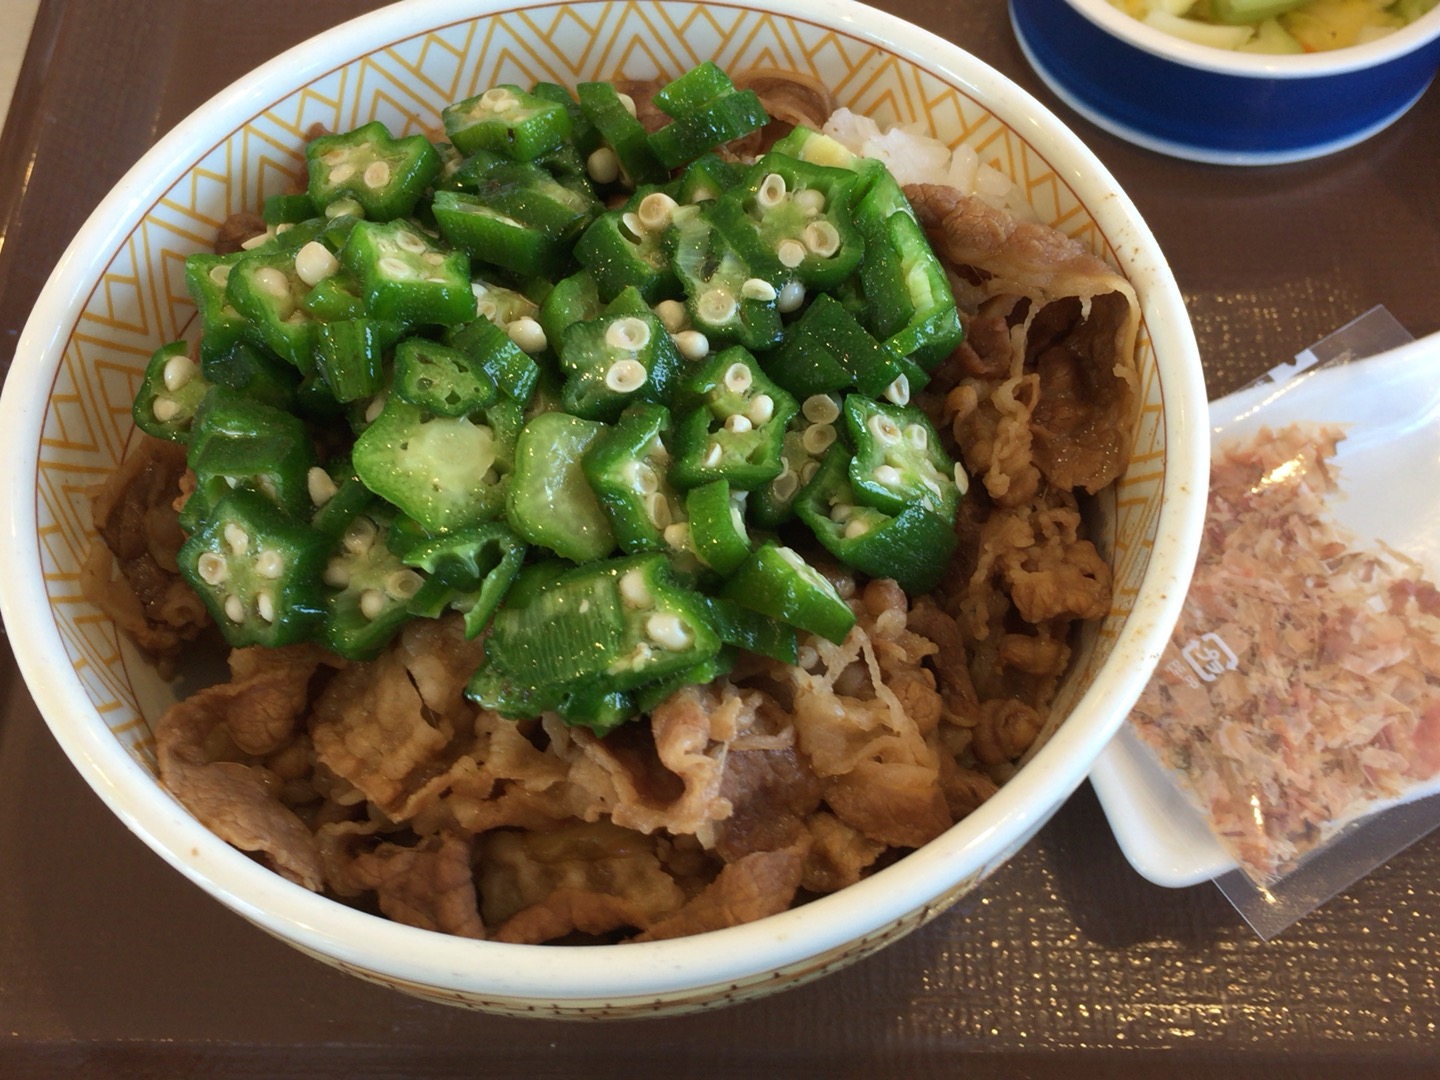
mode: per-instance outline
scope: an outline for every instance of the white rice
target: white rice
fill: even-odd
[[[953,148],[915,127],[896,125],[883,131],[875,120],[842,107],[836,110],[824,125],[823,133],[835,139],[853,153],[883,161],[900,184],[930,183],[950,186],[1024,219],[1034,219],[1036,215],[1019,186],[1003,173],[980,160],[975,148],[963,143]]]

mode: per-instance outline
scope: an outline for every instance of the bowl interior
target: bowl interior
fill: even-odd
[[[1144,51],[1188,67],[1245,78],[1284,79],[1338,75],[1386,63],[1411,52],[1440,36],[1440,8],[1433,9],[1405,26],[1372,41],[1343,49],[1303,54],[1279,55],[1234,51],[1188,41],[1148,25],[1116,7],[1110,0],[1064,0],[1090,21]]]
[[[542,4],[496,12],[483,5],[408,3],[357,21],[285,55],[218,97],[159,144],[96,213],[62,263],[35,312],[6,387],[11,427],[2,435],[22,464],[6,492],[8,517],[25,528],[2,598],[13,638],[22,618],[38,626],[16,649],[46,716],[93,785],[119,790],[131,782],[102,783],[116,749],[147,774],[156,772],[150,724],[175,696],[76,587],[90,539],[87,490],[119,462],[136,439],[129,408],[148,358],[159,345],[186,335],[196,315],[182,280],[185,255],[208,248],[220,222],[302,176],[304,134],[314,125],[341,131],[378,118],[397,135],[436,130],[441,107],[495,84],[673,76],[710,57],[733,71],[766,66],[811,74],[832,88],[839,102],[879,120],[919,125],[949,143],[968,142],[989,163],[1020,184],[1040,216],[1128,274],[1146,311],[1138,346],[1141,402],[1129,469],[1097,509],[1101,546],[1115,569],[1114,606],[1083,643],[1056,707],[1082,727],[1054,740],[1001,796],[987,823],[1042,791],[1052,807],[1073,788],[1120,722],[1159,652],[1192,559],[1198,524],[1182,505],[1203,498],[1203,421],[1175,430],[1184,410],[1204,407],[1197,358],[1177,290],[1147,231],[1103,169],[1032,99],[958,49],[879,12],[836,0],[751,7],[638,0],[629,4]],[[1033,815],[988,846],[969,868],[980,877],[1044,820]],[[142,806],[110,791],[112,804],[145,836]],[[253,896],[231,903],[255,918]],[[40,411],[16,402],[22,394],[44,402]],[[982,822],[958,825],[980,837]]]

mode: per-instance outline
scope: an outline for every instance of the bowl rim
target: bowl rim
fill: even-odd
[[[1091,22],[1118,39],[1138,49],[1181,65],[1218,74],[1250,79],[1300,79],[1341,75],[1380,66],[1400,58],[1440,37],[1440,5],[1408,24],[1372,41],[1335,50],[1297,55],[1285,55],[1239,52],[1187,41],[1150,26],[1106,0],[1062,0]]]
[[[623,945],[636,962],[618,973],[613,949],[583,946],[531,946],[462,939],[389,922],[294,885],[225,843],[198,822],[137,763],[98,716],[74,670],[55,620],[32,617],[52,607],[42,575],[37,521],[39,436],[64,347],[103,270],[155,200],[229,132],[314,79],[381,46],[451,24],[513,11],[555,6],[555,0],[404,0],[323,31],[253,70],[203,104],[154,145],[111,190],[68,245],[27,321],[0,398],[0,442],[19,445],[0,485],[0,524],[10,541],[0,547],[0,606],[17,662],[42,714],[67,756],[121,821],[172,866],[232,910],[304,950],[387,982],[489,1000],[501,1008],[532,1002],[648,1001],[728,983],[738,988],[785,970],[813,971],[854,945],[887,935],[890,926],[932,906],[970,873],[983,876],[1034,833],[1081,782],[1147,682],[1179,611],[1199,544],[1208,453],[1204,384],[1194,337],[1174,276],[1139,213],[1092,151],[1030,94],[961,47],[888,13],[848,0],[728,0],[723,4],[832,28],[877,47],[974,96],[1033,143],[1038,134],[1050,143],[1045,153],[1064,182],[1092,191],[1086,207],[1115,251],[1131,260],[1129,276],[1145,275],[1144,314],[1163,373],[1167,464],[1156,536],[1133,613],[1118,633],[1109,659],[1052,738],[1000,793],[934,841],[859,883],[800,907],[747,924],[675,940]]]

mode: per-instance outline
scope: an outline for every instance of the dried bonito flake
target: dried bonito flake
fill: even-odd
[[[1135,730],[1192,793],[1218,837],[1250,877],[1262,883],[1277,879],[1354,820],[1440,774],[1440,593],[1414,561],[1385,548],[1365,549],[1336,524],[1328,510],[1344,494],[1333,460],[1342,431],[1317,425],[1294,425],[1224,447],[1212,467],[1207,529],[1187,602],[1159,671],[1132,713]]]

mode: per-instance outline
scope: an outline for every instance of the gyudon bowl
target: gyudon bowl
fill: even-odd
[[[122,820],[175,868],[240,915],[311,955],[365,978],[438,1001],[521,1015],[622,1016],[699,1009],[791,986],[863,956],[944,911],[1026,843],[1078,785],[1137,697],[1169,633],[1191,569],[1202,519],[1206,462],[1203,384],[1192,334],[1167,264],[1133,206],[1078,140],[1026,94],[956,46],[896,19],[851,3],[685,4],[647,0],[626,6],[415,2],[349,22],[266,65],[208,103],[155,146],[93,214],[44,288],[4,387],[0,434],[10,466],[4,480],[3,614],[17,658],[40,709],[75,766]],[[967,143],[986,167],[1029,200],[1028,216],[1068,238],[1056,256],[1111,268],[1133,293],[1134,360],[1116,480],[1081,498],[1085,530],[1111,577],[1108,603],[1063,642],[1068,658],[1036,739],[989,775],[999,790],[923,844],[891,847],[845,886],[751,921],[664,940],[594,939],[541,945],[437,933],[305,888],[218,838],[160,784],[155,726],[170,706],[225,670],[188,652],[170,681],[78,587],[94,545],[91,488],[140,451],[130,409],[148,359],[162,344],[194,334],[196,315],[184,285],[184,256],[207,248],[221,223],[304,176],[304,137],[316,126],[339,132],[379,119],[397,136],[436,131],[443,106],[496,84],[671,79],[706,58],[733,72],[782,67],[832,89],[836,103],[888,125],[912,124],[952,146]],[[934,649],[911,672],[934,701],[947,673]],[[704,840],[692,838],[667,849],[693,854]],[[724,757],[703,741],[696,752],[714,763]],[[977,471],[971,498],[983,500],[984,469]]]

